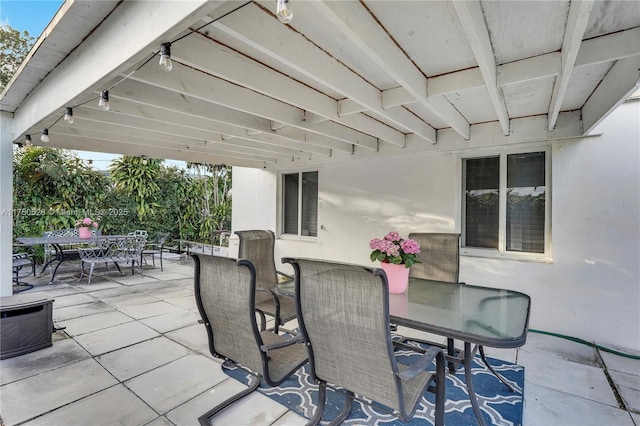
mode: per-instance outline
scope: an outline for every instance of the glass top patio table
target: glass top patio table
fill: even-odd
[[[410,278],[408,290],[401,294],[389,294],[390,320],[400,325],[480,345],[503,348],[514,348],[525,345],[530,309],[530,296],[515,291],[470,285],[462,283],[452,283]],[[278,292],[285,295],[295,296],[295,283],[290,280],[278,284]]]

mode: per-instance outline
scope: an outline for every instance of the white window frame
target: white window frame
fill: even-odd
[[[471,154],[464,153],[460,155],[458,163],[459,171],[459,201],[460,205],[459,212],[461,235],[461,255],[473,257],[486,257],[549,263],[553,262],[551,251],[551,226],[552,184],[552,167],[551,156],[552,150],[549,144],[539,146],[525,146],[496,150],[484,150],[475,152]],[[511,154],[523,154],[533,152],[545,152],[545,208],[544,253],[519,252],[506,250],[506,228],[507,194],[506,188],[507,182],[507,156]],[[464,165],[464,160],[478,158],[493,157],[499,157],[500,164],[499,193],[499,214],[498,249],[489,248],[465,247],[466,232],[465,227],[466,169]]]
[[[297,234],[284,233],[284,175],[298,174],[299,179],[298,192],[298,207],[302,206],[302,192],[303,187],[302,182],[302,173],[315,172],[318,174],[318,185],[319,187],[320,170],[316,168],[286,171],[282,171],[278,173],[278,238],[283,239],[307,241],[317,241],[319,236],[306,236],[302,235],[302,208],[298,208],[298,214],[297,221],[298,225]],[[320,230],[320,222],[319,217],[320,213],[318,207],[316,228],[318,235]],[[319,198],[319,188],[317,196]]]

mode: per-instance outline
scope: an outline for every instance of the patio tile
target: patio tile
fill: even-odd
[[[200,324],[194,324],[194,325],[182,328],[171,332],[165,333],[165,336],[194,350],[203,353],[209,353],[208,342],[208,337],[204,325]]]
[[[194,294],[193,295],[185,296],[177,298],[165,298],[164,300],[169,303],[173,305],[177,306],[183,309],[192,310],[197,309],[197,305]]]
[[[158,336],[158,333],[138,322],[130,322],[105,329],[81,335],[75,338],[84,348],[94,356],[99,355],[144,341],[152,338]]]
[[[292,411],[288,411],[288,412],[274,423],[272,423],[272,426],[302,426],[307,424],[309,420],[303,417]]]
[[[289,409],[264,395],[254,392],[236,403],[230,410],[226,410],[220,413],[212,420],[211,424],[223,426],[232,424],[236,426],[270,425],[277,419],[285,414]]]
[[[190,353],[188,349],[162,336],[149,340],[115,351],[96,357],[97,361],[112,374],[121,381],[127,380],[184,356]]]
[[[64,307],[94,302],[98,300],[86,293],[77,293],[72,295],[60,296],[56,297],[54,303],[54,309],[58,309]]]
[[[161,414],[165,413],[229,377],[222,372],[220,365],[201,355],[188,355],[128,381],[124,384]]]
[[[140,320],[144,324],[160,333],[164,333],[188,326],[197,324],[200,317],[199,315],[191,311],[181,310]]]
[[[156,278],[146,275],[135,274],[135,275],[126,274],[118,277],[113,277],[111,278],[113,281],[124,285],[133,286],[145,283],[155,282],[159,281]]]
[[[160,416],[145,425],[146,426],[173,426],[175,425],[164,416]]]
[[[14,425],[35,417],[117,384],[115,379],[93,359],[87,359],[9,384],[1,386],[2,398],[0,402],[3,421],[8,425]]]
[[[66,327],[65,332],[71,336],[77,336],[91,332],[111,327],[117,325],[133,321],[132,318],[116,310],[65,320],[58,321],[58,326]]]
[[[43,349],[16,357],[5,359],[0,362],[0,375],[3,385],[32,376],[89,358],[90,354],[85,350],[73,339],[64,339],[53,343],[51,347]]]
[[[632,412],[630,414],[636,426],[640,425],[640,413],[636,413]]]
[[[38,425],[48,426],[53,425],[76,425],[89,424],[93,426],[124,425],[130,426],[143,425],[156,418],[157,414],[123,385],[117,385],[39,417],[32,421],[25,423],[25,426]]]
[[[61,321],[80,317],[94,314],[107,311],[114,310],[115,308],[101,301],[97,301],[93,302],[65,307],[53,310],[53,317],[54,321]]]
[[[125,306],[129,306],[140,305],[150,303],[154,303],[162,300],[143,292],[137,292],[132,294],[127,294],[110,298],[104,300],[105,302],[118,308]]]
[[[629,413],[609,405],[597,403],[591,400],[576,396],[530,382],[525,382],[525,406],[523,418],[523,425],[536,426],[556,425],[569,426],[601,426],[605,425],[616,426],[634,426]],[[532,370],[528,369],[527,374]]]
[[[181,310],[181,308],[163,301],[158,301],[156,302],[138,305],[132,305],[119,307],[118,310],[136,319],[141,319],[151,317]]]
[[[581,345],[569,340],[543,334],[530,332],[527,336],[527,342],[520,350],[520,352],[535,353],[542,353],[546,356],[551,356],[566,360],[593,366],[600,366],[598,358],[594,349],[585,345]]]
[[[74,294],[77,294],[84,291],[83,290],[66,284],[56,284],[52,285],[44,284],[46,285],[37,286],[32,289],[31,292],[43,292],[47,295],[53,298]]]
[[[616,407],[618,404],[605,375],[601,368],[565,360],[541,353],[520,351],[518,355],[518,364],[524,366],[526,372],[525,381],[571,394]]]
[[[84,280],[80,283],[76,286],[84,291],[90,292],[94,291],[107,289],[112,288],[116,288],[120,286],[117,282],[110,281],[103,278],[98,275],[98,280],[94,280],[95,277],[92,277],[91,284],[87,284]]]
[[[160,280],[166,281],[173,280],[180,280],[189,277],[184,274],[171,271],[171,272],[167,271],[165,266],[165,271],[160,271],[159,266],[158,266],[157,270],[145,270],[145,275],[148,275]],[[191,275],[191,284],[193,284],[193,272]]]
[[[112,287],[104,289],[91,291],[89,294],[94,297],[98,298],[103,301],[108,302],[109,299],[116,298],[122,296],[124,296],[140,294],[138,290],[134,288],[127,286],[119,285],[116,287]]]
[[[610,371],[612,370],[633,375],[640,376],[640,360],[636,360],[606,352],[600,351],[602,357],[608,370]],[[640,355],[639,353],[634,355]]]
[[[638,412],[640,412],[640,376],[614,371],[608,371],[628,409]]]
[[[227,376],[227,379],[221,382],[214,387],[205,391],[201,394],[168,412],[166,416],[170,421],[177,425],[198,425],[198,417],[225,400],[232,395],[241,391],[248,387],[233,379]],[[233,410],[235,405],[233,405],[226,410]]]

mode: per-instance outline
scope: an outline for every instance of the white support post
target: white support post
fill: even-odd
[[[0,227],[0,297],[9,296],[13,294],[12,280],[12,252],[13,230],[12,212],[13,208],[13,170],[12,166],[13,144],[13,114],[6,112],[0,112]]]

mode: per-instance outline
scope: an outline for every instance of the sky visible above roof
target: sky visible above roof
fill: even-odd
[[[8,25],[21,32],[27,31],[31,37],[38,38],[49,23],[63,2],[60,0],[34,1],[30,0],[2,0],[0,3],[0,24],[4,25]]]

